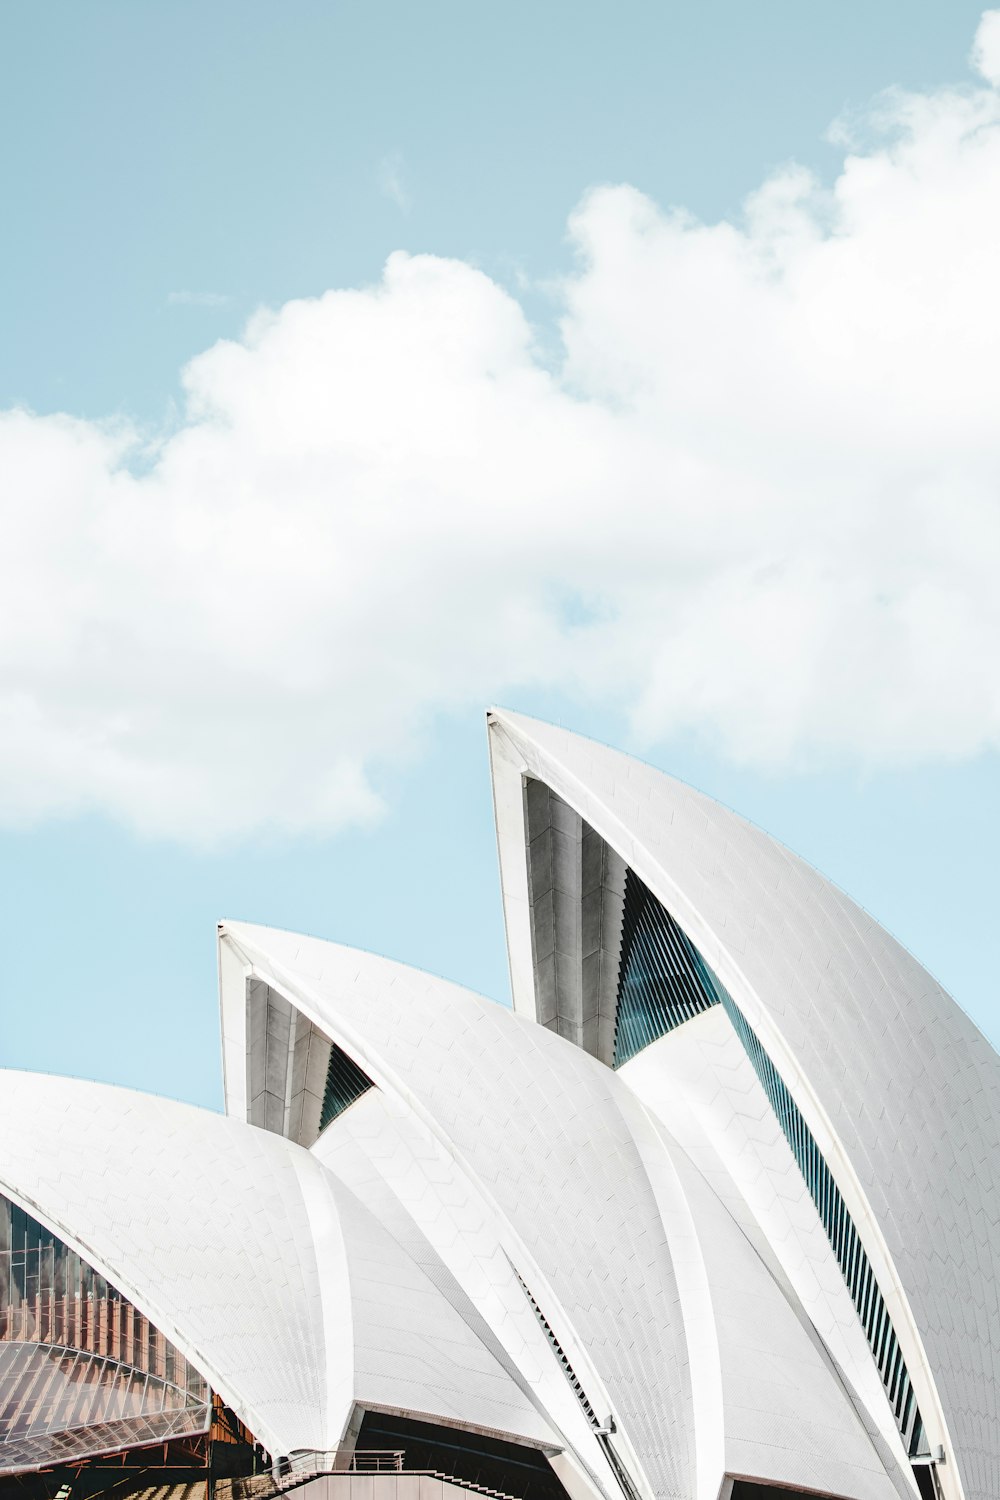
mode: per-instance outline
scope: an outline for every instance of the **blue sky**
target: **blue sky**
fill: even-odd
[[[97,417],[119,410],[161,420],[183,363],[220,335],[235,336],[254,307],[377,280],[387,254],[398,247],[470,259],[505,280],[551,277],[567,263],[566,217],[583,192],[597,182],[630,182],[663,204],[679,204],[708,219],[734,212],[767,171],[792,157],[832,175],[840,154],[823,140],[831,121],[890,85],[922,88],[962,78],[981,5],[846,1],[835,8],[772,0],[765,4],[512,3],[506,6],[298,1],[286,6],[242,0],[135,5],[96,0],[84,7],[43,1],[3,7],[0,105],[8,148],[0,168],[6,221],[0,400]],[[228,299],[221,304],[170,301],[183,292]],[[387,190],[386,164],[405,193],[403,208]]]
[[[980,5],[666,5],[236,4],[11,4],[0,18],[4,271],[0,293],[0,494],[8,537],[0,701],[10,752],[0,758],[0,868],[5,998],[0,1062],[98,1077],[219,1104],[213,924],[224,916],[299,928],[407,959],[504,999],[506,985],[483,713],[493,698],[629,748],[735,806],[809,858],[884,920],[999,1042],[992,835],[1000,805],[997,698],[995,374],[998,126],[989,82],[1000,70],[987,30],[976,72],[968,66]]]

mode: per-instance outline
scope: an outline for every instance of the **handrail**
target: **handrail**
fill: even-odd
[[[358,1475],[399,1474],[415,1477],[431,1477],[492,1500],[522,1500],[519,1497],[459,1476],[435,1470],[404,1467],[405,1450],[355,1450],[347,1452],[338,1451],[298,1453],[277,1463],[270,1473],[216,1482],[216,1493],[221,1496],[229,1494],[230,1500],[272,1500],[318,1478]]]
[[[355,1450],[344,1450],[312,1451],[294,1455],[286,1461],[288,1467],[286,1472],[293,1474],[307,1468],[313,1470],[321,1468],[324,1473],[358,1473],[399,1472],[403,1469],[404,1450]]]

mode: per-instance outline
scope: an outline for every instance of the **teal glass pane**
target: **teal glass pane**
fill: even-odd
[[[864,1249],[833,1176],[790,1093],[759,1040],[735,1002],[675,920],[630,869],[626,876],[614,1057],[617,1068],[649,1044],[713,1005],[722,1004],[762,1085],[810,1192],[858,1313],[907,1451],[915,1457],[924,1446],[924,1433],[911,1382],[883,1298]]]
[[[372,1082],[358,1065],[336,1045],[332,1043],[321,1112],[320,1131],[324,1129],[344,1110],[373,1086]]]
[[[702,960],[680,927],[630,868],[626,874],[613,1066],[618,1067],[677,1026],[720,1002]]]

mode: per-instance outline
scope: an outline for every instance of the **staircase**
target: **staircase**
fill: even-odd
[[[270,1500],[320,1478],[398,1474],[415,1477],[423,1476],[438,1480],[491,1500],[521,1500],[519,1497],[455,1475],[435,1470],[407,1468],[404,1463],[405,1455],[402,1450],[354,1450],[351,1454],[338,1451],[299,1454],[279,1462],[270,1473],[243,1478],[217,1481],[215,1488],[216,1500]]]

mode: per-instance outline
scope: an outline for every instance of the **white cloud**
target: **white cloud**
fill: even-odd
[[[592,192],[570,221],[580,260],[563,287],[565,362],[554,372],[541,362],[519,303],[484,275],[459,262],[395,254],[376,289],[334,292],[255,317],[242,342],[220,342],[186,368],[187,421],[130,473],[134,434],[64,417],[0,415],[0,470],[5,477],[0,650],[0,817],[9,820],[95,807],[151,832],[197,840],[268,827],[326,830],[379,812],[370,769],[398,753],[435,711],[477,707],[539,684],[627,709],[647,743],[693,731],[733,758],[776,768],[831,760],[891,765],[1000,748],[1000,276],[1000,96],[981,87],[890,98],[874,143],[856,144],[829,191],[795,168],[772,177],[748,203],[744,222],[707,225],[658,208],[627,186]]]
[[[1000,10],[991,10],[983,13],[975,38],[972,55],[972,64],[983,78],[995,86],[1000,86]]]

